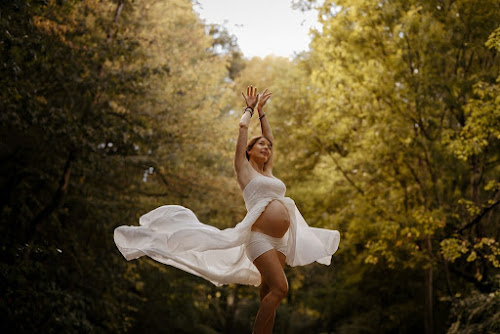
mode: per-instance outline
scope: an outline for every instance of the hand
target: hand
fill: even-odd
[[[258,110],[262,110],[262,109],[266,103],[269,98],[271,97],[272,93],[273,92],[268,92],[267,94],[267,88],[266,88],[260,97],[258,104]]]
[[[247,88],[247,92],[246,96],[242,91],[242,95],[245,100],[247,106],[252,108],[253,110],[257,104],[259,97],[259,96],[257,93],[257,88],[252,87],[254,86],[250,86],[248,87]]]

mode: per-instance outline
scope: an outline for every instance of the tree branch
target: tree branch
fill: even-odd
[[[117,6],[113,20],[113,23],[110,28],[108,32],[107,39],[107,43],[110,43],[114,32],[114,28],[120,16],[123,9],[124,4],[124,0],[120,0],[117,5]]]
[[[330,150],[327,150],[327,152],[332,160],[336,166],[339,171],[340,169],[340,171],[344,177],[360,194],[364,196],[364,191],[356,185],[352,179],[349,176],[343,169],[335,158]]]
[[[497,201],[490,205],[490,206],[483,208],[482,212],[479,213],[473,220],[457,230],[456,231],[455,233],[460,233],[469,228],[475,225],[480,222],[481,219],[491,210],[500,203],[500,200],[497,200]]]

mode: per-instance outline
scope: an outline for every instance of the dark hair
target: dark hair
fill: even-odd
[[[258,140],[262,138],[264,138],[270,142],[272,148],[272,141],[268,138],[264,136],[256,136],[249,140],[248,144],[247,145],[245,154],[247,159],[248,160],[249,160],[249,156],[248,151],[250,151]]]

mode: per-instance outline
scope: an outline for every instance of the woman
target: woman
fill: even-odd
[[[233,283],[260,285],[261,304],[254,325],[254,333],[270,333],[273,327],[276,309],[289,290],[283,268],[285,263],[294,266],[310,264],[314,261],[328,265],[339,244],[340,236],[338,231],[309,227],[290,198],[284,196],[286,189],[284,184],[272,175],[273,159],[273,138],[270,126],[263,109],[271,94],[264,91],[260,99],[256,88],[249,86],[246,95],[242,93],[246,103],[246,107],[241,118],[234,162],[238,183],[241,188],[248,212],[244,219],[234,227],[221,230],[199,222],[193,212],[181,206],[171,205],[162,206],[142,216],[139,221],[141,226],[121,226],[115,229],[114,238],[117,247],[128,261],[146,255],[162,263],[174,266],[185,271],[202,277],[217,285]],[[247,146],[248,127],[256,105],[261,125],[263,136],[252,139]]]

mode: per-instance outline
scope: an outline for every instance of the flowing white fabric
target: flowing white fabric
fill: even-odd
[[[243,195],[248,213],[244,219],[234,227],[221,230],[215,227],[201,223],[192,211],[184,207],[176,205],[168,205],[162,206],[140,217],[140,226],[120,226],[114,230],[114,240],[119,250],[128,261],[146,255],[155,260],[204,278],[216,285],[235,283],[260,286],[261,275],[245,254],[245,245],[250,235],[251,227],[272,200],[278,200],[284,204],[290,216],[290,223],[286,259],[287,264],[291,266],[307,265],[315,261],[329,266],[332,256],[337,250],[340,240],[339,231],[311,227],[307,225],[292,199],[284,197],[286,188],[283,182],[278,179],[264,176],[257,176],[251,180],[243,190]]]

